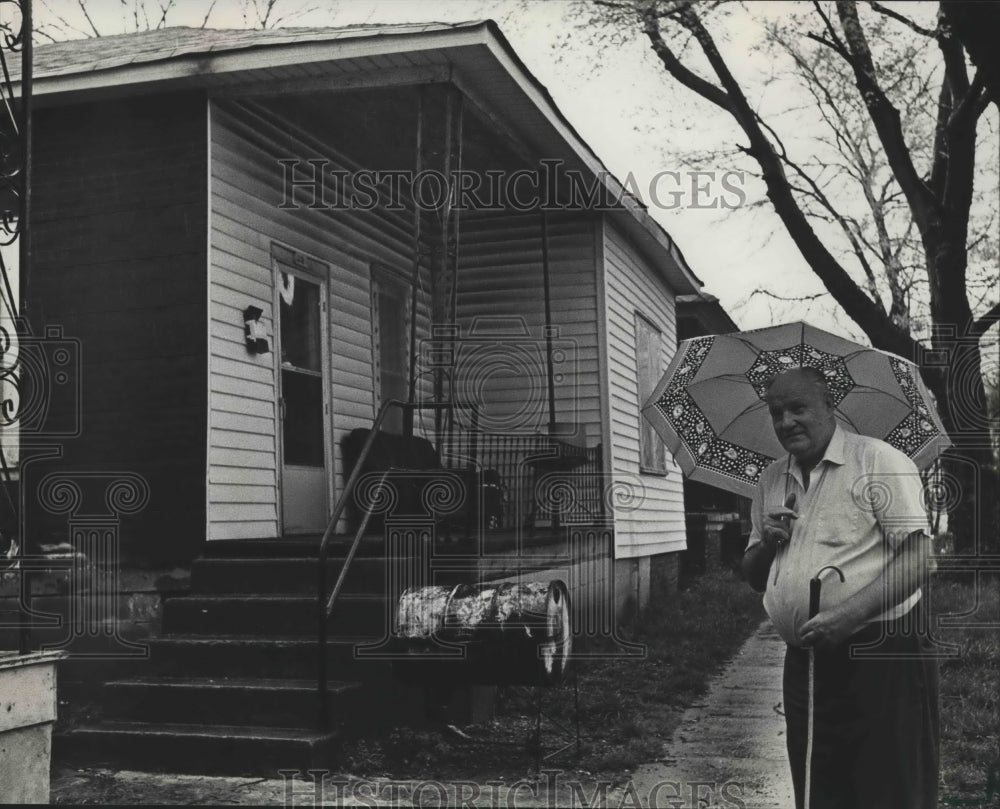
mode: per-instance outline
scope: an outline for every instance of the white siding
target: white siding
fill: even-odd
[[[659,329],[661,334],[660,369],[665,370],[676,349],[676,327],[674,294],[662,277],[615,226],[605,220],[603,235],[605,323],[608,359],[608,393],[612,450],[611,461],[614,478],[619,484],[642,488],[642,498],[635,507],[615,509],[615,558],[629,558],[685,549],[686,544],[682,475],[667,450],[667,476],[640,473],[640,403],[638,399],[635,329],[635,313],[639,313]]]
[[[271,246],[274,241],[328,264],[332,442],[335,496],[344,480],[339,444],[353,428],[370,426],[373,416],[370,274],[373,263],[410,274],[412,212],[348,212],[306,208],[282,210],[282,159],[330,158],[331,167],[351,168],[316,131],[289,130],[262,101],[213,101],[211,135],[210,333],[209,538],[275,537],[280,535],[274,354],[248,355],[243,340],[242,311],[248,305],[260,306],[266,331],[273,344]],[[540,213],[484,216],[463,212],[458,260],[458,321],[466,337],[476,318],[521,318],[528,332],[526,343],[537,351],[518,367],[519,377],[489,389],[492,414],[516,411],[533,402],[518,432],[545,432],[548,420],[545,356],[541,223]],[[549,232],[552,323],[560,330],[555,346],[567,348],[556,387],[557,421],[583,425],[589,445],[603,444],[599,355],[595,219],[576,215],[551,217]],[[429,333],[429,280],[424,272],[419,293],[418,338]],[[429,369],[417,368],[425,394],[433,379]],[[506,339],[496,340],[502,358]]]
[[[540,212],[511,215],[463,216],[459,260],[458,319],[465,339],[475,325],[494,333],[506,322],[512,326],[522,323],[528,334],[523,338],[496,336],[501,357],[505,339],[514,347],[507,372],[499,374],[497,384],[488,388],[491,398],[486,412],[499,420],[509,415],[513,433],[546,433],[549,416],[545,351],[542,228]],[[594,222],[577,214],[572,219],[552,215],[548,226],[551,324],[559,331],[554,339],[556,420],[583,426],[591,446],[600,442],[600,404]]]
[[[279,536],[277,475],[274,354],[252,355],[245,350],[241,311],[250,304],[264,310],[262,319],[273,348],[271,244],[276,241],[328,264],[332,445],[336,486],[343,484],[340,448],[342,436],[358,426],[369,426],[374,416],[370,311],[370,264],[376,262],[409,272],[411,256],[407,213],[361,213],[302,208],[282,210],[282,170],[278,159],[326,157],[337,161],[334,149],[306,131],[287,131],[278,115],[270,114],[265,105],[252,102],[220,102],[213,104],[211,135],[211,220],[210,291],[211,321],[209,479],[209,539]],[[417,327],[426,328],[426,301],[422,299]]]

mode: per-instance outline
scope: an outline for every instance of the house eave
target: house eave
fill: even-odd
[[[325,39],[321,33],[310,33],[306,39],[287,42],[265,42],[227,49],[194,50],[181,48],[158,58],[117,64],[113,55],[66,71],[40,71],[33,81],[33,94],[39,107],[106,98],[196,89],[220,96],[248,85],[297,85],[333,91],[343,86],[377,85],[380,76],[394,76],[393,81],[418,83],[432,77],[449,79],[516,128],[522,142],[536,157],[563,159],[566,165],[603,184],[607,197],[620,202],[607,213],[649,257],[676,294],[696,293],[702,286],[670,236],[608,170],[556,106],[546,89],[529,71],[495,23],[489,20],[442,28],[388,29],[374,35],[371,29],[358,29],[358,34],[331,31]]]

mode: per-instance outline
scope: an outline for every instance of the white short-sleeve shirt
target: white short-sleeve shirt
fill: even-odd
[[[763,603],[780,636],[789,644],[800,645],[799,630],[808,618],[809,580],[827,565],[836,565],[846,576],[843,584],[833,570],[822,576],[820,611],[846,600],[880,577],[895,551],[906,537],[917,531],[927,533],[928,525],[919,473],[910,458],[881,440],[849,433],[838,425],[820,462],[811,470],[809,490],[804,489],[802,470],[792,456],[776,459],[762,474],[753,503],[750,545],[760,541],[765,513],[783,505],[789,493],[795,492],[798,519],[792,521],[791,541],[779,548],[770,570]],[[919,590],[899,605],[886,603],[884,611],[872,620],[891,620],[906,614],[922,596]]]

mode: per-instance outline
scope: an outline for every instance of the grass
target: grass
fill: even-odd
[[[657,602],[631,626],[618,628],[618,639],[646,647],[642,657],[620,655],[621,647],[609,639],[591,642],[581,651],[604,656],[572,662],[578,679],[582,753],[554,759],[549,766],[572,769],[589,775],[618,778],[642,763],[657,760],[685,710],[704,692],[711,677],[718,672],[765,617],[759,596],[727,569],[711,569],[671,599]],[[439,731],[398,728],[354,748],[345,766],[354,773],[399,778],[417,777],[456,778],[520,778],[534,759],[523,747],[534,728],[532,699],[523,689],[500,688],[493,720],[483,725],[464,728],[470,737],[505,742],[507,747],[495,747],[442,736]],[[569,717],[573,711],[573,688],[565,686],[542,694],[545,711],[550,717]],[[560,735],[557,726],[543,722],[543,742],[548,751],[573,737]]]
[[[764,618],[760,596],[726,569],[713,569],[697,579],[665,608],[663,604],[648,610],[626,634],[628,640],[646,646],[645,658],[597,660],[580,664],[580,697],[584,736],[593,742],[580,763],[583,768],[594,773],[619,772],[656,759],[675,728],[682,712],[705,692],[709,680],[734,653]]]
[[[941,661],[941,805],[998,806],[1000,802],[997,780],[1000,772],[1000,638],[1000,576],[982,574],[977,588],[973,573],[937,574],[931,593],[931,609],[934,616],[966,614],[962,622],[986,625],[933,629],[938,642],[957,646],[958,655]]]
[[[579,682],[583,754],[579,757],[557,759],[555,765],[597,776],[620,778],[641,763],[655,760],[675,729],[684,710],[700,697],[710,680],[764,617],[759,597],[727,570],[711,570],[669,602],[652,608],[632,626],[618,629],[623,639],[646,645],[645,657],[582,661],[575,664]],[[1000,576],[981,576],[978,595],[972,574],[941,574],[936,575],[930,593],[932,616],[967,614],[965,620],[988,626],[934,629],[937,641],[956,646],[959,654],[941,661],[941,806],[1000,807],[996,786],[1000,765]],[[531,704],[522,691],[500,689],[495,718],[483,726],[466,728],[471,736],[509,741],[511,749],[469,745],[435,731],[398,728],[376,740],[360,743],[346,764],[353,772],[391,777],[486,778],[518,778],[532,765],[532,757],[515,747],[532,733]],[[572,690],[564,687],[545,695],[546,709],[555,716],[568,716],[572,708]],[[612,651],[613,643],[591,644],[590,651]],[[551,727],[546,730],[549,748],[558,741]]]

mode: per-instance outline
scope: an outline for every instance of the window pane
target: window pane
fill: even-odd
[[[636,313],[635,320],[638,402],[640,409],[651,394],[659,380],[660,372],[660,333],[651,323]],[[645,470],[659,472],[666,472],[665,448],[659,436],[649,422],[640,415],[640,467]]]
[[[380,293],[379,316],[379,329],[380,343],[379,348],[381,393],[383,401],[390,398],[405,400],[407,396],[407,380],[408,331],[406,327],[406,303],[396,291],[391,288]]]
[[[321,372],[321,344],[319,286],[301,278],[284,272],[278,272],[279,284],[280,317],[282,364],[317,372]]]
[[[387,273],[381,272],[372,277],[372,331],[374,362],[374,385],[377,407],[391,398],[406,402],[409,392],[409,327],[410,287],[405,281]],[[402,432],[402,414],[398,411],[390,413],[384,423],[384,429],[389,432]]]
[[[283,443],[285,464],[292,465],[320,467],[324,466],[324,450],[322,377],[291,370],[282,370],[282,394],[284,402]]]

